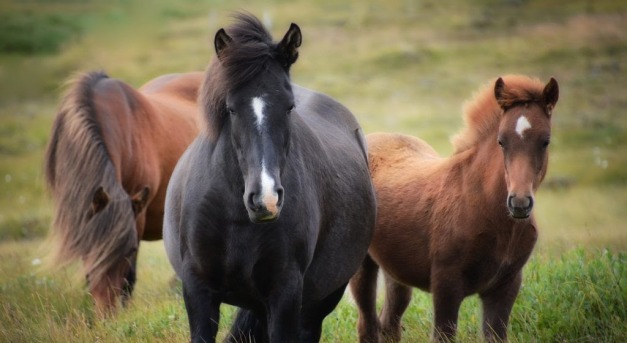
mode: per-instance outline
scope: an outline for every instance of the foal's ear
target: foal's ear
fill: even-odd
[[[214,41],[214,45],[218,58],[220,58],[221,51],[229,45],[232,41],[232,39],[226,32],[222,27],[220,30],[218,30],[215,36]]]
[[[300,28],[293,22],[285,35],[277,47],[279,51],[283,66],[288,69],[297,59],[298,57],[298,52],[297,48],[301,45],[302,41],[302,37]]]
[[[135,215],[138,215],[145,207],[147,203],[149,192],[149,187],[145,186],[144,187],[144,188],[137,193],[131,197],[133,211]]]
[[[494,94],[497,102],[501,108],[505,110],[507,105],[507,102],[504,97],[505,88],[505,84],[502,78],[500,77],[496,80],[494,88]]]
[[[546,105],[546,112],[550,117],[553,110],[558,100],[559,96],[559,87],[557,81],[552,76],[549,82],[548,82],[543,91],[543,97]]]
[[[99,212],[105,208],[109,202],[110,201],[109,196],[104,190],[102,186],[99,186],[95,191],[93,195],[91,207],[92,209],[92,214],[95,214]]]

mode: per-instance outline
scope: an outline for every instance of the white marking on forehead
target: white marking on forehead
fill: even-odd
[[[252,100],[252,107],[257,120],[257,126],[259,130],[261,130],[263,123],[264,119],[264,115],[263,111],[265,106],[265,103],[261,97],[254,97]]]
[[[278,200],[278,194],[274,190],[275,182],[273,178],[269,175],[265,166],[265,162],[262,163],[261,184],[261,198],[267,209],[273,212],[276,210],[276,204]]]
[[[516,125],[515,130],[521,138],[522,139],[524,139],[523,135],[526,130],[531,128],[532,127],[530,123],[526,117],[525,116],[521,116],[517,121]]]

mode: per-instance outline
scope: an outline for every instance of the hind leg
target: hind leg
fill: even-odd
[[[359,311],[358,328],[359,339],[361,343],[375,343],[379,342],[380,324],[377,316],[376,305],[377,278],[379,267],[369,255],[366,256],[359,269],[350,281],[350,289]]]
[[[502,342],[507,340],[507,328],[510,314],[514,303],[520,288],[522,277],[520,271],[511,281],[504,283],[498,287],[487,292],[480,294],[483,307],[483,330],[485,338],[487,342]]]
[[[239,309],[228,335],[223,342],[228,343],[244,343],[246,342],[263,343],[268,341],[267,324],[265,320],[265,316],[259,316],[250,310],[244,309]]]
[[[315,304],[308,306],[301,311],[301,325],[300,342],[319,342],[321,334],[323,321],[327,315],[329,315],[335,308],[341,299],[343,295],[347,285],[345,284],[329,295],[321,301]]]
[[[401,319],[411,300],[412,288],[401,284],[397,282],[387,275],[385,275],[386,287],[386,296],[384,305],[381,316],[381,329],[384,338],[393,342],[398,342],[401,340],[402,330]]]

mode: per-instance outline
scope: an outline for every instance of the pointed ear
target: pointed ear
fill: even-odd
[[[132,205],[134,214],[137,215],[144,209],[148,201],[149,189],[147,186],[143,186],[145,187],[137,193],[131,197]]]
[[[497,102],[502,109],[505,110],[507,101],[504,99],[505,85],[504,80],[500,77],[496,80],[494,88],[494,94]]]
[[[292,23],[286,34],[278,45],[278,49],[285,68],[289,68],[298,58],[298,49],[302,42],[302,37],[300,29],[295,23]]]
[[[218,30],[215,36],[214,41],[214,45],[217,56],[220,58],[221,51],[225,48],[232,42],[232,38],[229,36],[223,28],[219,29],[221,30]]]
[[[99,212],[105,208],[109,202],[109,200],[110,200],[108,195],[104,190],[102,186],[101,186],[96,189],[96,190],[93,195],[91,209],[92,207],[92,213],[95,214]]]
[[[543,96],[546,106],[546,112],[550,117],[553,110],[558,100],[559,96],[559,87],[557,81],[552,76],[549,82],[548,82],[543,91]]]

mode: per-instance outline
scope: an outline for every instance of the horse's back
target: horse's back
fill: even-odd
[[[190,72],[188,73],[180,73],[163,75],[155,78],[149,81],[140,87],[139,91],[145,94],[153,94],[163,96],[174,96],[182,98],[192,102],[196,102],[198,95],[198,91],[204,78],[204,72]]]
[[[386,169],[402,169],[411,167],[417,164],[421,165],[437,163],[442,160],[438,153],[427,143],[419,138],[407,135],[390,133],[373,133],[366,136],[368,148],[368,156],[371,173],[375,173],[382,172]]]
[[[358,158],[367,161],[366,153],[365,138],[358,122],[350,110],[343,105],[327,95],[304,88],[297,85],[293,85],[294,94],[298,113],[309,130],[309,133],[317,138],[330,153],[338,152],[341,154],[346,153],[353,154],[355,147],[359,153]]]

